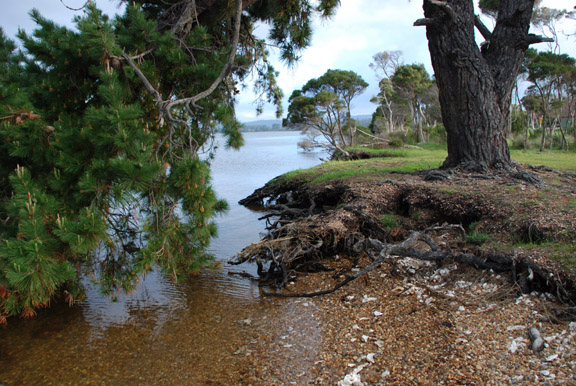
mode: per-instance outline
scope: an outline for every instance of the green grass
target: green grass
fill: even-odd
[[[555,242],[533,243],[528,243],[519,241],[514,244],[514,248],[520,248],[529,254],[535,252],[548,256],[552,260],[557,261],[567,269],[572,271],[576,270],[576,243],[563,243]]]
[[[300,178],[312,183],[316,183],[362,176],[376,175],[392,172],[412,172],[425,169],[439,168],[447,156],[446,146],[441,145],[429,144],[416,148],[389,149],[391,148],[379,149],[363,148],[357,147],[350,150],[367,152],[379,157],[375,158],[352,161],[330,161],[310,169],[292,171],[282,176],[278,181]],[[576,154],[572,152],[556,151],[543,152],[516,150],[511,152],[512,159],[523,164],[544,165],[553,169],[576,172]]]
[[[540,203],[538,201],[532,200],[529,200],[522,202],[522,206],[523,205],[527,207],[536,207],[540,206]]]
[[[439,191],[450,195],[454,195],[454,194],[458,193],[458,191],[454,189],[450,189],[443,188],[439,189]]]
[[[393,214],[386,214],[380,218],[380,223],[387,229],[392,229],[398,226],[398,222],[396,216]]]
[[[468,234],[466,237],[466,241],[469,243],[479,245],[483,244],[492,240],[491,236],[487,234],[479,232],[475,232]]]
[[[407,157],[408,152],[404,149],[393,149],[389,148],[381,149],[370,148],[358,147],[347,148],[348,151],[355,152],[363,152],[371,155],[377,157]]]
[[[362,149],[361,150],[376,154],[388,154],[381,158],[375,158],[351,161],[331,161],[309,169],[301,169],[284,174],[280,180],[289,180],[295,178],[302,178],[309,182],[314,183],[361,176],[375,175],[392,172],[414,172],[419,170],[436,168],[440,166],[448,154],[445,149],[440,148],[434,149]]]
[[[529,151],[521,150],[511,150],[511,157],[513,160],[522,164],[528,164],[536,166],[543,165],[558,170],[571,171],[576,172],[576,153],[563,151],[546,151],[542,152],[527,150]]]

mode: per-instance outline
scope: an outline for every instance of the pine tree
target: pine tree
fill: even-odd
[[[212,217],[226,209],[226,203],[218,199],[210,184],[210,145],[217,130],[222,130],[230,147],[242,146],[241,126],[235,117],[234,104],[239,84],[256,75],[256,88],[265,100],[279,103],[283,95],[275,80],[277,73],[269,63],[265,41],[253,35],[255,21],[266,21],[274,24],[272,40],[292,39],[284,46],[285,58],[290,61],[309,43],[311,11],[330,16],[338,1],[325,0],[313,8],[308,1],[298,0],[304,7],[270,1],[199,2],[195,18],[183,18],[197,2],[178,2],[173,5],[186,8],[174,13],[170,2],[142,1],[128,5],[124,14],[111,20],[91,4],[82,17],[75,18],[76,30],[56,25],[33,10],[30,14],[38,26],[31,36],[20,31],[21,51],[0,32],[0,245],[0,322],[12,315],[33,316],[38,308],[47,307],[55,298],[63,298],[71,304],[82,298],[81,275],[87,275],[95,279],[106,294],[135,287],[139,274],[158,265],[175,276],[196,269],[212,260],[206,249],[216,230]],[[208,152],[208,157],[200,157],[200,152]]]

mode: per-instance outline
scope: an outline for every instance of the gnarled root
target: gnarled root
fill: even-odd
[[[435,237],[450,233],[450,237],[465,239],[466,235],[465,229],[460,225],[455,224],[430,227],[420,231],[412,231],[406,239],[399,243],[390,243],[386,241],[387,231],[383,229],[375,217],[362,211],[360,207],[350,206],[304,218],[294,222],[290,222],[270,231],[264,239],[247,247],[229,261],[233,264],[254,261],[259,265],[259,273],[263,279],[275,281],[280,289],[287,284],[290,271],[310,272],[315,270],[323,257],[345,254],[353,258],[356,266],[362,253],[369,256],[372,261],[329,289],[306,293],[289,294],[263,291],[265,295],[284,297],[312,297],[331,293],[377,268],[387,259],[393,262],[396,257],[408,257],[421,260],[438,262],[439,266],[448,261],[472,266],[476,268],[511,273],[511,278],[521,291],[544,290],[554,293],[564,303],[574,306],[575,296],[567,290],[561,279],[526,258],[518,258],[515,253],[473,253],[444,250],[434,241]],[[264,271],[264,262],[269,262],[269,269]]]

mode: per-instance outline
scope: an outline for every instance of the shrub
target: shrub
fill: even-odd
[[[390,147],[397,148],[403,147],[406,142],[406,136],[404,132],[398,131],[397,132],[393,132],[388,135],[388,144]]]
[[[429,126],[423,129],[428,136],[428,142],[430,143],[441,144],[445,144],[446,142],[446,133],[444,125],[442,123],[438,123],[433,126]]]

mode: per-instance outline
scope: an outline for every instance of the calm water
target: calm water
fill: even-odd
[[[31,320],[12,320],[7,327],[0,330],[0,383],[5,385],[154,384],[224,385],[239,384],[255,374],[252,365],[256,355],[269,362],[278,379],[284,379],[287,383],[304,381],[306,370],[314,361],[320,332],[313,315],[313,305],[299,301],[260,298],[257,283],[229,272],[255,272],[252,266],[229,267],[225,266],[217,271],[206,270],[177,284],[159,272],[148,273],[135,293],[120,296],[115,303],[101,296],[96,288],[87,287],[87,301],[73,308],[59,305]],[[256,219],[261,215],[239,206],[237,202],[275,176],[294,169],[311,167],[319,163],[318,155],[299,152],[296,144],[300,135],[296,132],[245,133],[246,145],[239,151],[219,148],[213,164],[213,184],[220,197],[229,201],[231,211],[217,219],[220,237],[212,242],[211,251],[220,260],[225,261],[251,242],[258,240],[264,225]],[[283,348],[282,355],[292,359],[292,367],[273,366],[273,360],[279,355],[260,351],[260,341]]]

